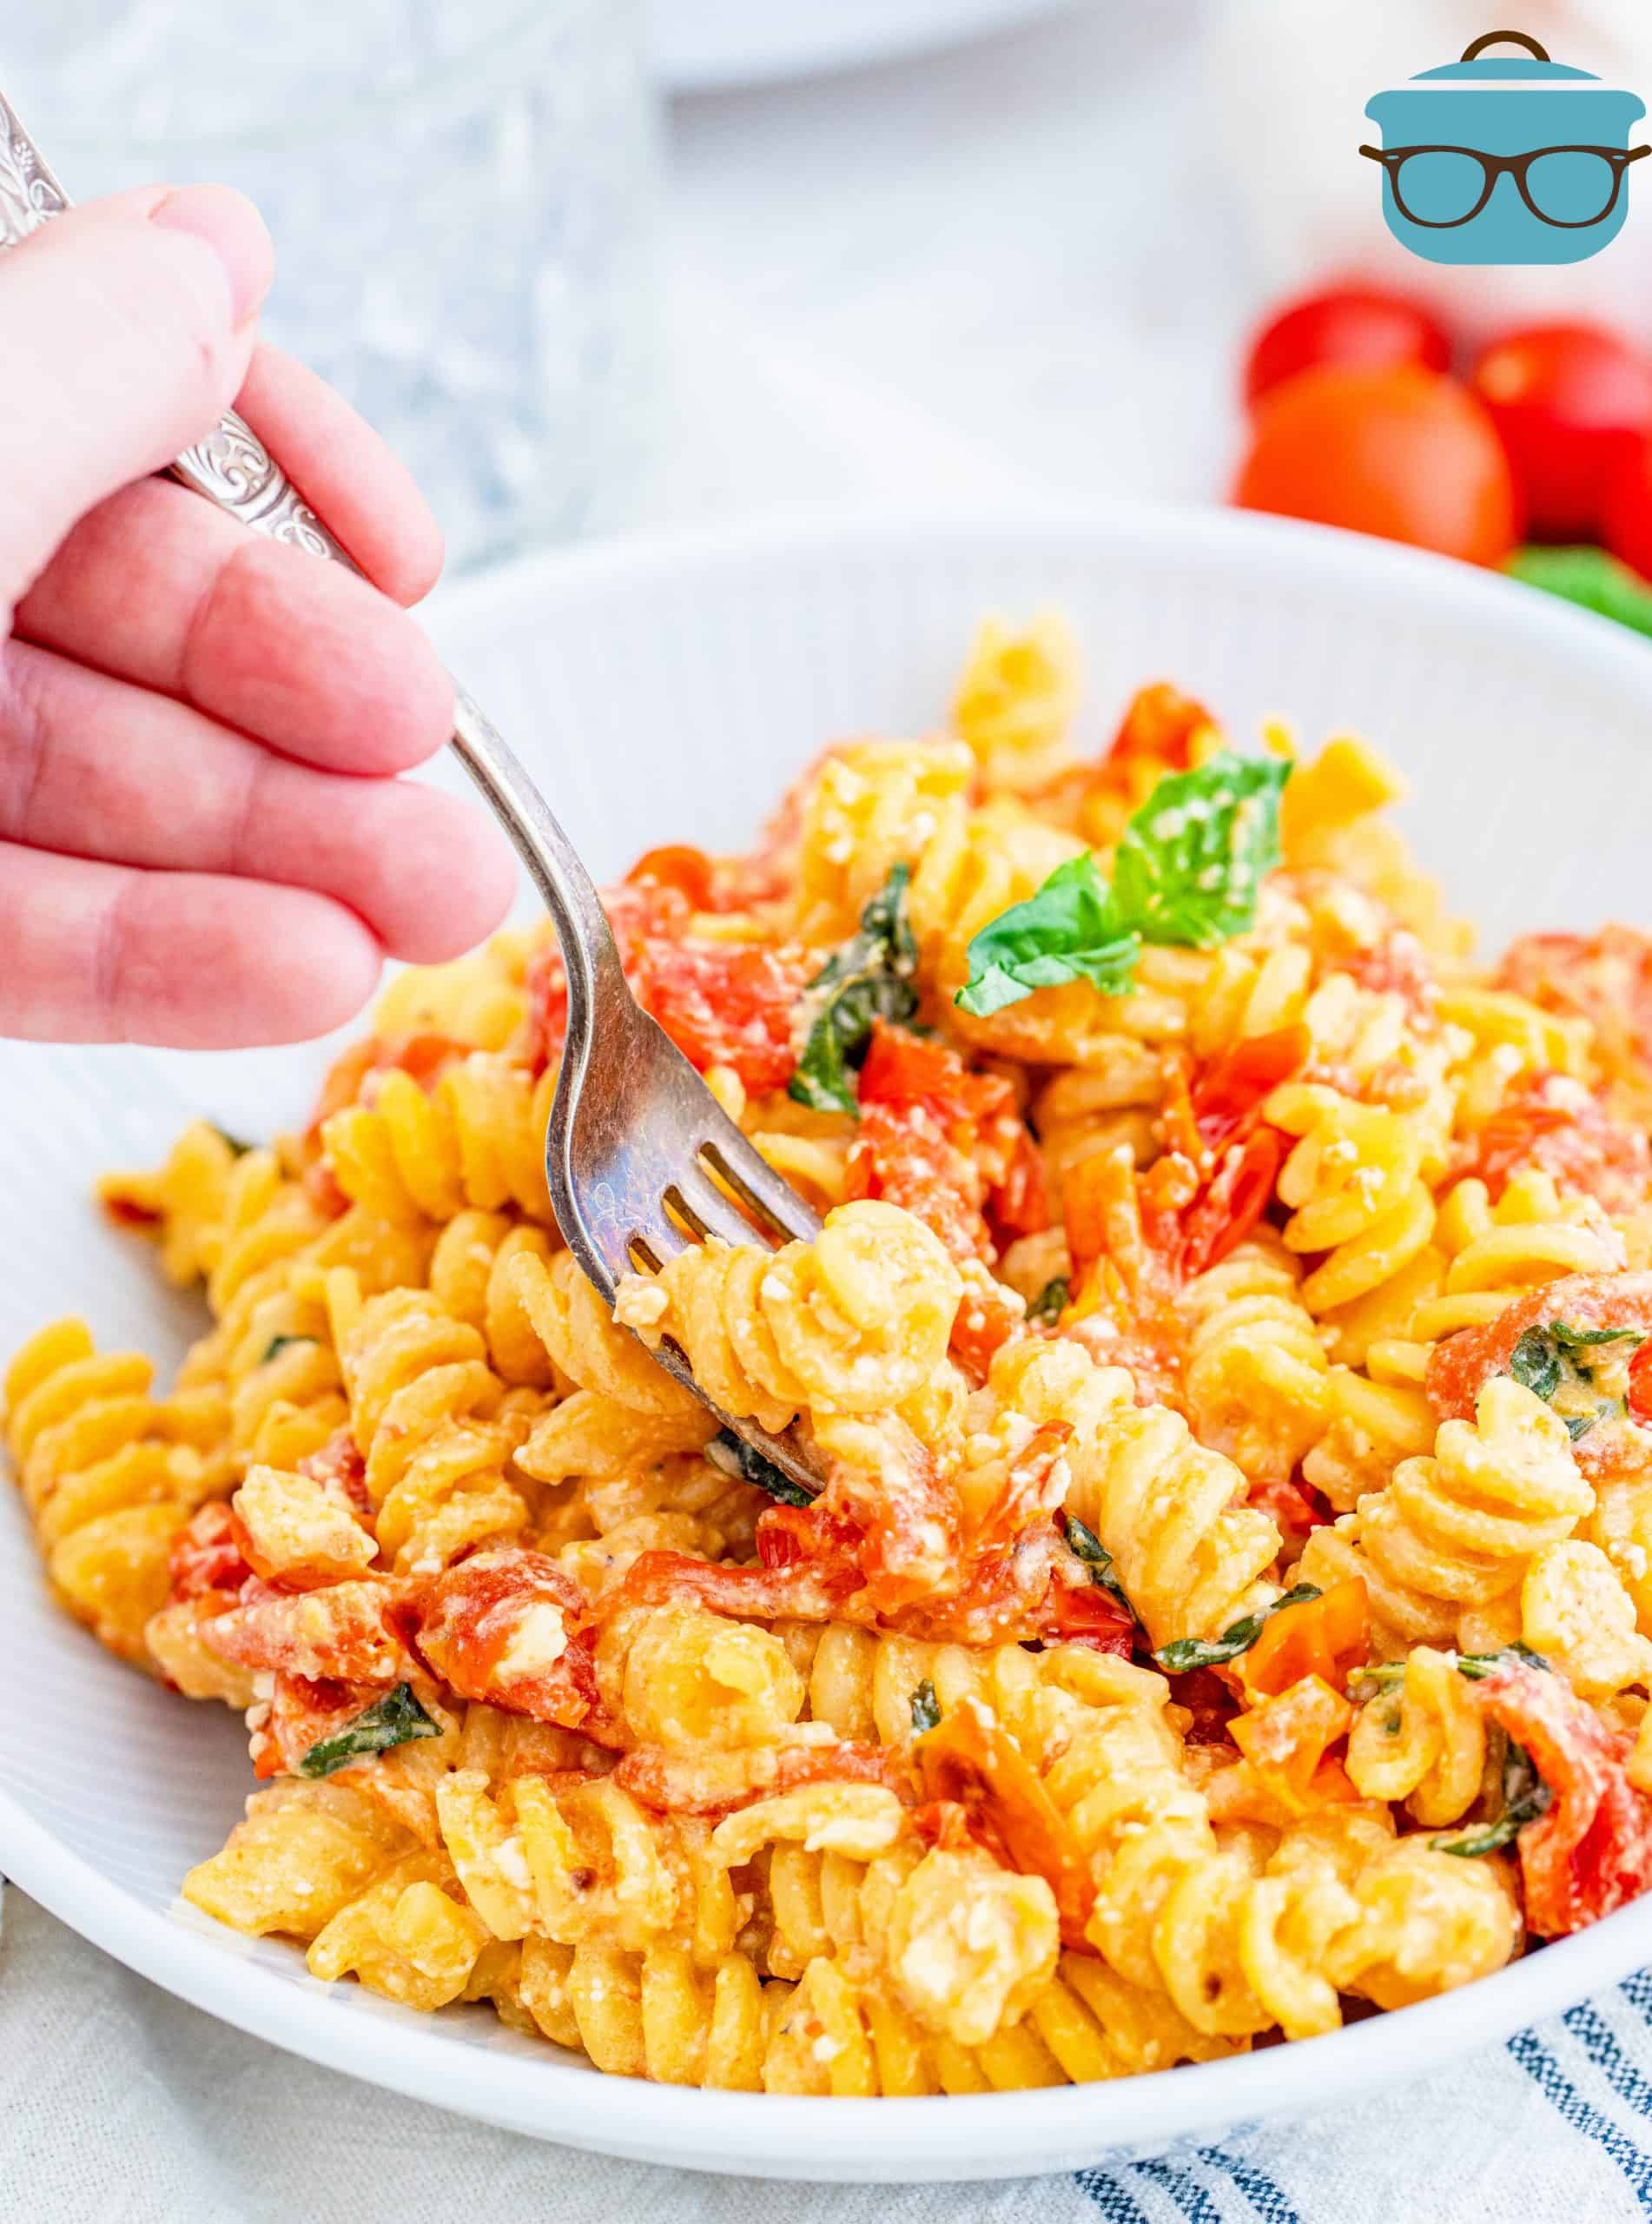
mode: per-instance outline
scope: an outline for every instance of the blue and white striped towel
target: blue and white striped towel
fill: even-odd
[[[0,1940],[0,2216],[56,2224],[393,2224],[455,2215],[603,2224],[645,2216],[680,2224],[1622,2224],[1652,2213],[1652,1972],[1418,2087],[1386,2093],[1361,2106],[1116,2168],[996,2184],[836,2188],[718,2179],[578,2154],[491,2129],[320,2070],[216,2023],[130,1975],[12,1890]]]

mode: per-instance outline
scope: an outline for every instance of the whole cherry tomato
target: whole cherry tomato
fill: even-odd
[[[1652,436],[1637,442],[1613,473],[1606,485],[1601,523],[1601,537],[1607,549],[1648,579],[1652,580]]]
[[[1492,414],[1513,466],[1530,532],[1534,537],[1560,539],[1592,539],[1599,524],[1608,484],[1652,427],[1652,359],[1610,332],[1584,325],[1553,324],[1515,333],[1485,350],[1474,367],[1470,382]]]
[[[1233,494],[1239,506],[1303,518],[1410,543],[1483,565],[1496,565],[1509,553],[1517,535],[1515,491],[1508,460],[1487,413],[1466,389],[1445,375],[1411,364],[1373,369],[1330,365],[1300,373],[1263,400]]]
[[[1377,367],[1408,363],[1444,371],[1450,364],[1451,345],[1444,330],[1426,308],[1404,296],[1376,288],[1351,288],[1314,293],[1297,299],[1255,330],[1247,352],[1244,377],[1245,400],[1252,413],[1262,396],[1303,370],[1330,363]]]

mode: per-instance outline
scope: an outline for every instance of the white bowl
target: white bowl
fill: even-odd
[[[1146,513],[1092,520],[776,525],[599,546],[525,565],[453,593],[435,617],[442,647],[538,773],[599,874],[663,837],[735,842],[823,739],[850,731],[915,731],[936,722],[975,616],[1060,606],[1073,619],[1091,665],[1081,738],[1098,745],[1135,684],[1172,676],[1246,735],[1265,712],[1288,714],[1309,740],[1349,726],[1373,738],[1416,777],[1411,827],[1421,852],[1495,933],[1641,915],[1652,789],[1652,651],[1603,622],[1459,566],[1315,528],[1219,513]],[[986,2178],[1139,2156],[1271,2113],[1329,2107],[1504,2035],[1652,1960],[1652,1899],[1457,1994],[1300,2045],[1116,2083],[954,2100],[830,2102],[636,2087],[504,2031],[484,2009],[426,2018],[308,1976],[295,1948],[241,1939],[179,1906],[178,1878],[224,1837],[248,1787],[241,1725],[223,1710],[188,1705],[122,1668],[49,1605],[12,1493],[0,1511],[0,1868],[77,1929],[141,1973],[229,2022],[315,2061],[508,2128],[604,2152],[724,2172],[839,2181]],[[299,1110],[326,1053],[267,1053],[239,1060],[11,1048],[0,1056],[9,1262],[0,1289],[0,1349],[58,1310],[84,1310],[102,1339],[136,1341],[169,1364],[197,1323],[188,1303],[160,1294],[139,1247],[102,1229],[85,1197],[97,1166],[150,1157],[199,1103],[263,1130]]]

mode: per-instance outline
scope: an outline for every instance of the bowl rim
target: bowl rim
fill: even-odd
[[[1424,2073],[1546,2017],[1652,1961],[1652,1896],[1457,1991],[1294,2044],[1110,2082],[981,2095],[960,2109],[941,2097],[841,2101],[650,2086],[644,2110],[634,2081],[605,2075],[553,2049],[454,2046],[442,2021],[375,2000],[340,1994],[294,1966],[289,1974],[251,1959],[247,1942],[197,1917],[182,1903],[152,1908],[63,1844],[0,1785],[0,1867],[24,1892],[125,1966],[227,2023],[334,2070],[514,2130],[613,2154],[732,2174],[828,2180],[978,2179],[1076,2168],[1272,2115],[1307,2113]],[[1122,549],[1226,570],[1241,551],[1250,576],[1358,585],[1377,605],[1408,606],[1436,623],[1456,613],[1642,698],[1652,726],[1652,653],[1635,635],[1530,587],[1437,557],[1328,528],[1247,513],[1119,504],[1098,513],[1044,504],[985,512],[950,507],[892,518],[837,509],[653,531],[532,556],[442,591],[428,612],[436,636],[459,636],[504,601],[611,593],[680,573],[875,550],[882,557],[945,541],[1062,541],[1104,559]]]

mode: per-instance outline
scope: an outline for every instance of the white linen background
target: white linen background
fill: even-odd
[[[674,118],[665,225],[670,389],[652,465],[624,521],[690,523],[797,504],[967,505],[1055,488],[1073,499],[1206,499],[1219,489],[1237,433],[1231,398],[1238,341],[1260,282],[1215,142],[1198,39],[1215,11],[1192,0],[1107,5],[948,56],[834,81],[681,103]],[[576,2154],[486,2128],[319,2069],[214,2022],[100,1955],[12,1889],[0,1933],[0,2217],[80,2224],[404,2224],[407,2216],[545,2214],[576,2224],[649,2213],[684,2224],[871,2224],[1003,2220],[1375,2224],[1398,2215],[1466,2224],[1580,2215],[1607,2224],[1651,2212],[1652,2001],[1616,1995],[1429,2083],[1330,2117],[1255,2130],[1159,2164],[996,2185],[840,2188],[718,2179]]]

